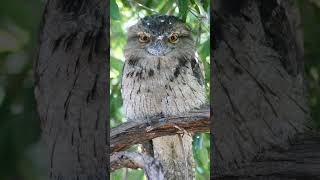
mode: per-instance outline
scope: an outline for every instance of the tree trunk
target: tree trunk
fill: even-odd
[[[108,175],[107,168],[108,156],[106,156],[108,140],[107,129],[108,119],[107,115],[108,111],[108,82],[109,78],[108,61],[109,57],[107,52],[109,31],[106,26],[106,8],[106,1],[98,0],[92,0],[88,1],[84,0],[47,0],[40,35],[39,53],[34,65],[35,92],[42,129],[42,139],[46,146],[47,150],[46,156],[49,170],[49,179],[69,180],[98,180],[107,179]]]
[[[211,176],[217,179],[297,179],[306,177],[311,178],[320,177],[319,164],[319,138],[307,136],[306,132],[310,131],[309,124],[309,115],[305,95],[304,69],[303,62],[303,45],[299,25],[299,15],[292,0],[214,0],[212,13],[213,37],[212,51],[213,61],[211,65],[212,71],[212,94],[213,100],[212,104],[213,130],[212,146],[213,152],[211,162],[215,173]],[[310,160],[305,166],[300,164],[305,160]]]

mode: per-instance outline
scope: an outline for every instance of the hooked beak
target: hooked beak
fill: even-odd
[[[163,40],[164,36],[159,36],[153,43],[146,48],[147,52],[153,55],[158,56],[163,56],[167,53],[167,49],[163,42]]]

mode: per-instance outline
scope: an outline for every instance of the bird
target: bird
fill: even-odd
[[[124,49],[124,54],[125,60],[122,73],[121,84],[121,93],[123,101],[123,108],[125,117],[129,120],[143,121],[157,117],[179,117],[192,110],[200,107],[205,104],[206,98],[205,94],[203,65],[197,56],[196,48],[196,44],[193,38],[191,28],[178,17],[169,15],[158,15],[145,16],[135,24],[128,28],[127,32],[126,45]],[[177,135],[163,136],[152,139],[153,154],[155,158],[159,160],[162,166],[165,177],[170,180],[188,180],[195,179],[195,163],[193,158],[192,143],[192,136],[185,134],[181,136]]]

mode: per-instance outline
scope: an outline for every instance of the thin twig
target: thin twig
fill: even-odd
[[[146,11],[150,11],[154,13],[159,14],[159,12],[146,6],[145,6],[142,4],[133,0],[129,0],[129,2],[133,2],[143,9],[148,10]]]

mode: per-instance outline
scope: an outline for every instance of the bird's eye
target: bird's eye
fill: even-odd
[[[178,35],[174,33],[175,34],[171,34],[169,37],[169,42],[174,43],[178,40]]]
[[[139,35],[139,41],[145,43],[149,41],[151,39],[145,34],[143,33]]]

